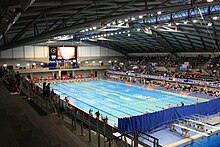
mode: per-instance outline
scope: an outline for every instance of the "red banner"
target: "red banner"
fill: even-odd
[[[82,78],[82,74],[77,74],[76,73],[75,78]]]
[[[54,76],[48,76],[48,80],[54,80]]]
[[[62,79],[64,80],[68,80],[68,75],[62,75]]]
[[[91,73],[89,74],[88,75],[89,78],[93,78],[94,76],[95,75]]]

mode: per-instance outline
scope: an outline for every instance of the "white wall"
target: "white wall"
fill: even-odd
[[[48,58],[49,48],[46,46],[20,46],[22,47],[18,47],[1,51],[0,58],[3,59],[28,59],[32,58],[30,59],[37,58]]]
[[[108,49],[103,47],[97,46],[79,46],[77,47],[78,51],[78,57],[98,57],[113,56],[122,56],[124,55],[116,51]]]

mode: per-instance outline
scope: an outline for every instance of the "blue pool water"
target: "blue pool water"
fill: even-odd
[[[219,134],[215,134],[209,137],[203,137],[199,139],[195,140],[189,145],[185,145],[184,147],[220,147],[220,134],[218,133]]]
[[[109,120],[109,123],[113,125],[113,124],[117,125],[118,118],[128,117],[138,115],[144,114],[146,112],[146,108],[150,109],[150,113],[153,112],[162,110],[162,108],[168,108],[168,104],[173,106],[180,105],[180,102],[184,102],[186,106],[187,105],[193,104],[197,98],[193,97],[183,96],[166,92],[151,90],[145,88],[145,89],[120,83],[104,81],[90,81],[86,82],[63,83],[59,84],[51,84],[51,89],[54,89],[55,93],[59,94],[63,99],[65,96],[69,96],[69,100],[71,104],[87,112],[91,109],[93,109],[93,115],[98,109],[103,116],[108,116]],[[204,101],[203,99],[199,99],[200,102]]]

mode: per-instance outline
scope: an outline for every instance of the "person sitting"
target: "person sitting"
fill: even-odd
[[[149,108],[146,108],[146,114],[150,112]]]
[[[172,108],[171,104],[166,105],[169,107],[167,108]]]
[[[181,102],[181,106],[184,106],[184,104],[185,103]]]
[[[198,104],[199,102],[198,97],[195,102],[195,104]]]

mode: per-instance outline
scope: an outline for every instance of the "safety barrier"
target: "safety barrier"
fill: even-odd
[[[122,131],[132,132],[136,129],[140,130],[144,132],[147,132],[149,129],[158,124],[162,124],[164,122],[181,118],[185,116],[189,116],[194,114],[207,115],[215,114],[215,113],[220,111],[220,98],[216,99],[214,99],[207,102],[204,102],[197,104],[187,106],[177,107],[172,108],[156,112],[152,113],[150,113],[138,116],[134,116],[127,118],[119,118],[118,121],[118,128]],[[160,127],[162,126],[157,126]]]

